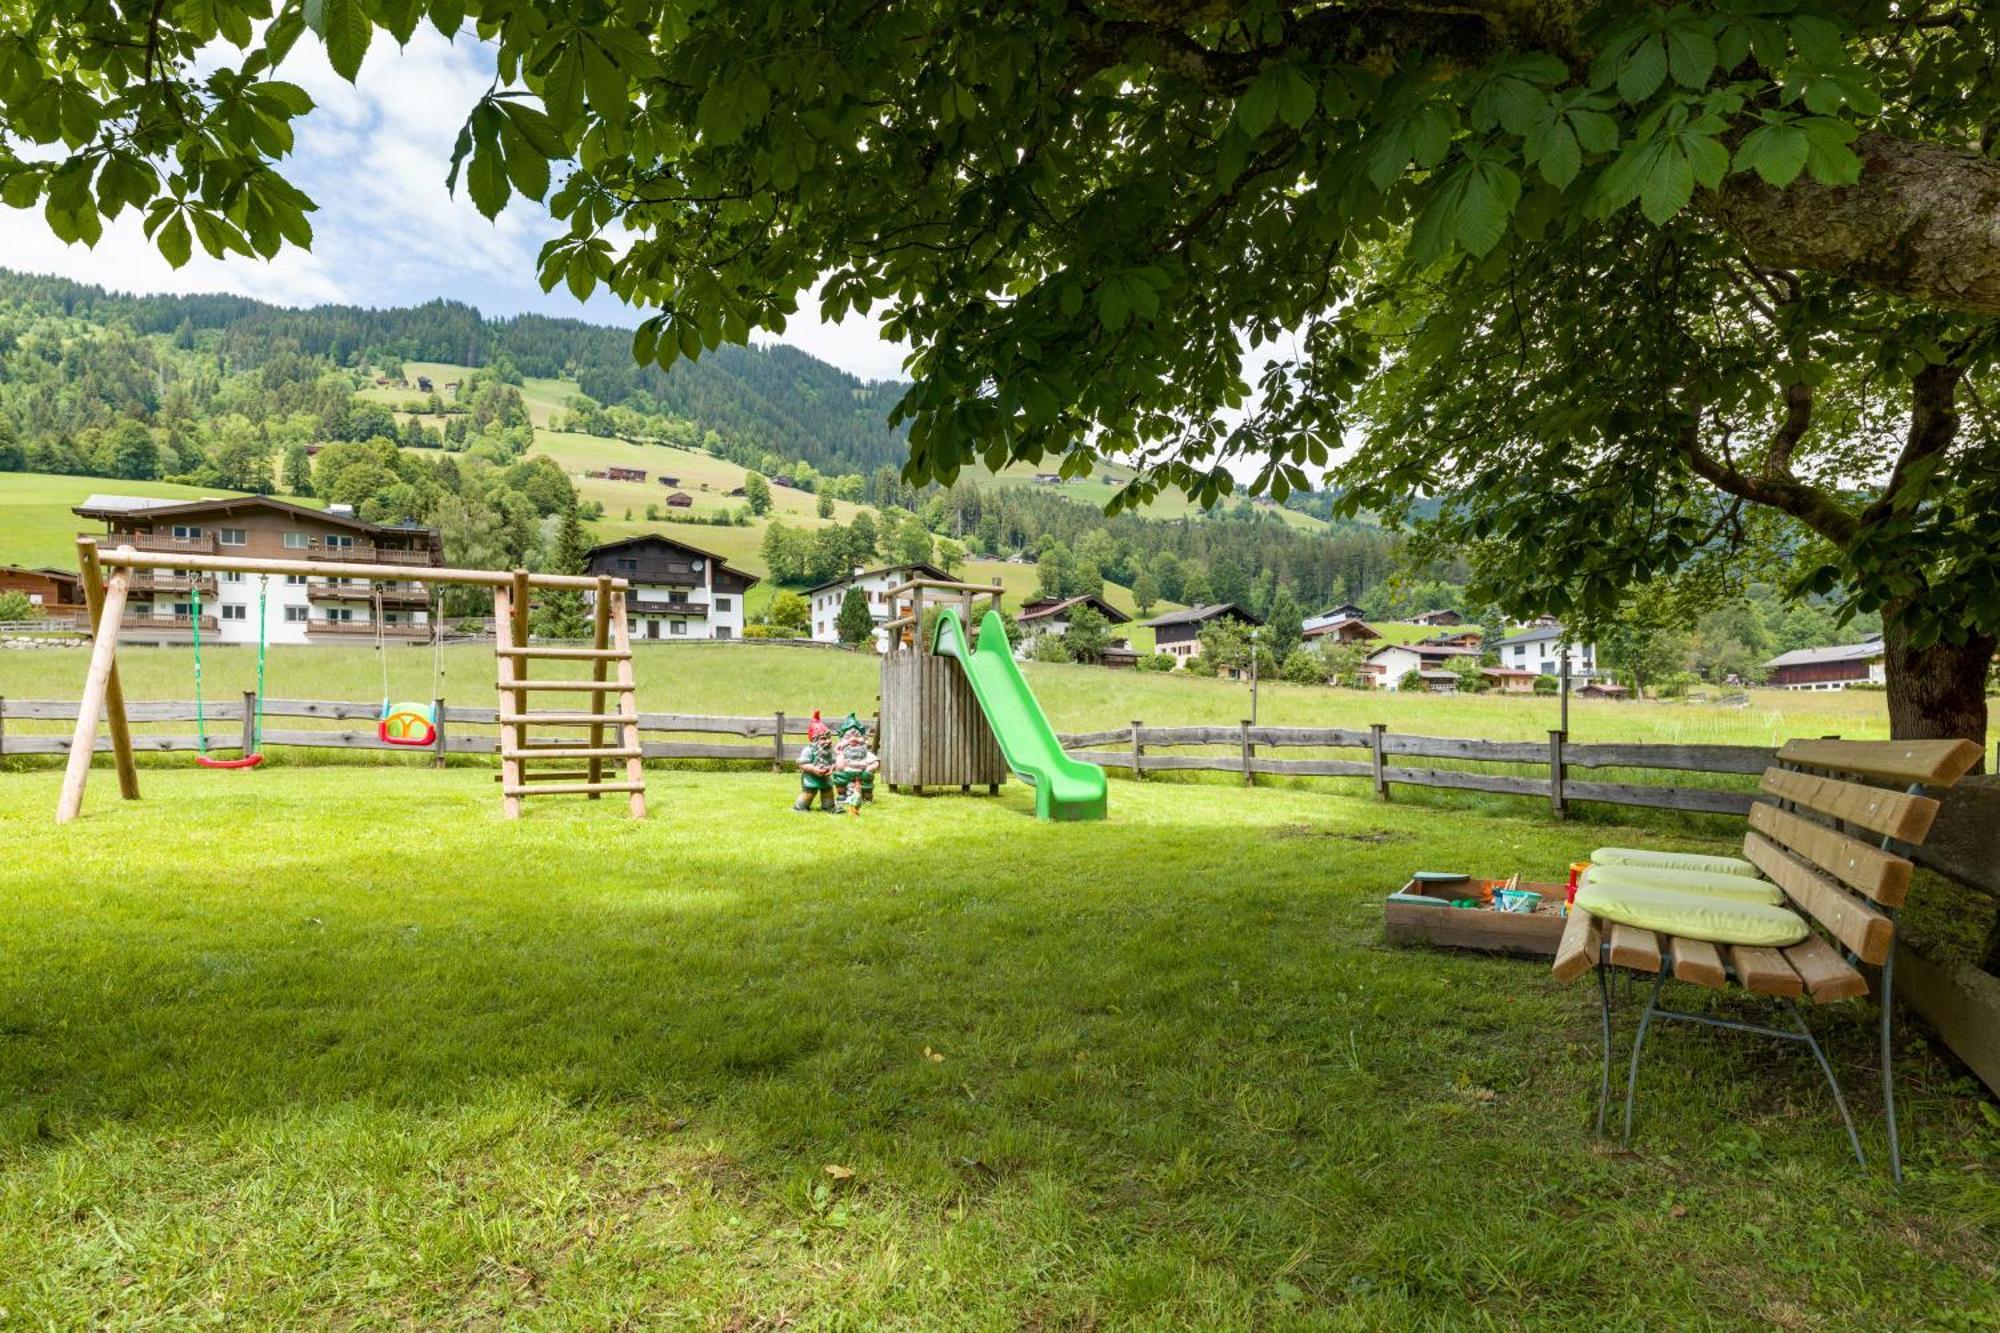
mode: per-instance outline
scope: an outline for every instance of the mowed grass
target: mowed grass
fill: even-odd
[[[75,541],[79,533],[101,535],[103,523],[78,517],[71,511],[93,493],[192,500],[240,493],[161,482],[56,474],[0,472],[0,564],[57,567],[73,571],[77,566]],[[319,508],[321,502],[308,498],[279,496],[293,503]]]
[[[1579,849],[1575,832],[1527,819],[1459,816],[1297,792],[1116,784],[1106,824],[1038,825],[1018,784],[997,799],[885,797],[860,820],[787,814],[791,781],[774,775],[655,774],[650,820],[560,797],[505,823],[483,770],[281,770],[153,775],[138,805],[99,785],[81,822],[52,827],[55,773],[0,775],[0,951],[0,1305],[22,1326],[443,1326],[791,1328],[1396,1328],[1443,1325],[1964,1327],[1985,1317],[2000,1268],[1997,1136],[1964,1078],[1907,1034],[1900,1063],[1911,1178],[1900,1192],[1854,1171],[1822,1083],[1804,1052],[1678,1026],[1653,1038],[1635,1152],[1618,1152],[1587,1133],[1597,1076],[1594,996],[1532,964],[1382,946],[1380,897],[1414,867],[1479,862],[1551,876]],[[1865,1009],[1815,1013],[1879,1152]]]

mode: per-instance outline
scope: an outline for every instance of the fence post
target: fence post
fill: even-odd
[[[1563,750],[1566,734],[1562,729],[1550,729],[1549,736],[1550,799],[1552,816],[1560,819],[1566,816],[1566,804],[1564,791],[1565,773]]]
[[[1142,758],[1143,751],[1141,737],[1142,723],[1138,718],[1131,721],[1131,739],[1132,774],[1134,781],[1143,779]]]
[[[786,747],[785,734],[785,713],[780,710],[774,713],[774,741],[772,763],[772,771],[777,774],[783,771]]]
[[[4,756],[5,752],[5,697],[0,695],[0,756]]]
[[[447,758],[446,703],[444,698],[438,697],[433,699],[433,713],[435,737],[433,766],[440,769],[445,767]]]
[[[243,694],[243,712],[241,730],[241,754],[246,757],[254,753],[257,742],[256,721],[257,696],[255,690],[245,690]]]
[[[1389,790],[1385,775],[1384,736],[1387,724],[1381,723],[1370,724],[1370,739],[1372,775],[1376,796],[1383,801],[1389,799]]]
[[[1252,768],[1253,748],[1249,739],[1250,721],[1244,718],[1239,724],[1240,748],[1243,780],[1245,786],[1254,786],[1255,779]]]

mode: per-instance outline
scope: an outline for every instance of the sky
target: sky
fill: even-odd
[[[463,193],[453,199],[444,183],[456,134],[494,75],[492,53],[467,34],[452,43],[424,25],[401,52],[379,32],[354,85],[336,76],[317,41],[300,41],[279,72],[311,93],[317,107],[294,125],[298,139],[284,172],[320,206],[310,217],[316,235],[310,252],[287,248],[270,262],[236,256],[214,261],[197,247],[189,263],[176,271],[151,248],[133,211],[108,226],[95,248],[63,244],[49,231],[39,211],[0,207],[0,267],[54,274],[134,292],[226,292],[293,306],[335,302],[381,307],[414,305],[439,297],[465,302],[492,316],[531,312],[633,326],[643,315],[601,291],[581,304],[562,286],[544,294],[535,277],[539,246],[562,228],[537,202],[517,198],[492,222],[482,217]],[[905,348],[882,339],[877,322],[860,316],[827,326],[808,302],[777,339],[866,379],[900,378]]]

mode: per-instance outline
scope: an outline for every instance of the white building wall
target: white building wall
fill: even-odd
[[[1416,653],[1402,647],[1390,647],[1371,655],[1367,660],[1379,668],[1380,672],[1375,682],[1378,689],[1397,690],[1403,688],[1406,676],[1420,668],[1423,660]]]
[[[1512,644],[1501,648],[1499,665],[1512,669],[1533,671],[1540,674],[1561,675],[1560,640],[1552,638],[1525,643]],[[1573,679],[1593,674],[1596,670],[1597,655],[1593,644],[1570,645],[1570,674]]]
[[[897,567],[856,579],[852,578],[815,592],[810,599],[812,640],[825,643],[839,643],[837,619],[848,588],[858,586],[867,594],[871,614],[876,624],[875,645],[878,652],[886,651],[887,633],[881,626],[889,618],[888,591],[910,581],[910,567]]]

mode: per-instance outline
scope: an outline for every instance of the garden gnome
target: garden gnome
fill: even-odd
[[[867,729],[851,711],[840,725],[832,777],[837,793],[837,803],[855,815],[859,815],[865,787],[872,786],[873,774],[879,766],[879,760],[870,747]]]
[[[817,794],[826,810],[833,810],[835,749],[833,731],[821,719],[816,709],[808,725],[808,739],[797,760],[801,789],[793,807],[794,812],[810,812]]]

